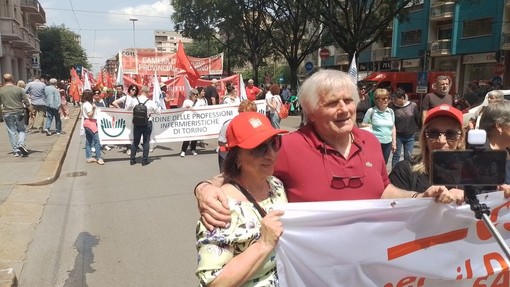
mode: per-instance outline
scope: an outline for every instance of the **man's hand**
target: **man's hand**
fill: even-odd
[[[211,184],[207,184],[197,188],[196,195],[198,203],[198,208],[201,215],[201,220],[204,225],[208,230],[212,230],[216,227],[225,227],[231,220],[230,216],[230,212],[227,199],[220,188],[215,186]]]

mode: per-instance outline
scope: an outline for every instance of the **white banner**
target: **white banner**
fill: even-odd
[[[281,218],[285,229],[276,249],[278,272],[281,286],[316,286],[411,287],[510,286],[510,275],[508,261],[504,253],[482,220],[477,220],[469,205],[456,206],[435,203],[432,199],[401,199],[399,200],[375,200],[303,203],[293,203],[282,206],[286,214]],[[501,191],[479,196],[481,202],[487,204],[491,209],[491,219],[506,242],[510,243],[510,202],[504,199]]]
[[[155,143],[174,142],[189,140],[200,140],[213,138],[217,138],[220,130],[224,123],[238,114],[238,105],[215,105],[188,109],[184,108],[163,110],[160,115],[152,115],[153,121],[151,138],[151,142]],[[108,108],[98,108],[97,119],[98,117],[98,131],[101,144],[130,144],[133,138],[132,127],[132,111],[122,109]],[[258,112],[265,114],[266,105],[264,100],[255,101]]]

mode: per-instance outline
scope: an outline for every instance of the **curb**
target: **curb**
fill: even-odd
[[[39,180],[35,182],[18,183],[19,185],[34,186],[39,186],[46,185],[50,184],[54,182],[59,178],[62,165],[67,154],[67,150],[70,144],[70,139],[77,125],[78,120],[81,118],[80,113],[77,113],[74,123],[70,122],[63,127],[64,135],[60,135],[58,140],[55,143],[51,150],[46,157],[43,162],[35,177]]]
[[[1,269],[0,272],[0,287],[18,287],[17,280],[14,269],[13,268],[10,268],[6,269]]]

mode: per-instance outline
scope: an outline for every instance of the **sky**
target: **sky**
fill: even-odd
[[[116,55],[121,49],[132,48],[134,44],[136,48],[154,48],[154,30],[173,30],[173,24],[170,19],[171,15],[174,11],[170,4],[170,0],[91,0],[38,0],[46,14],[46,26],[58,26],[62,25],[81,36],[81,43],[92,66],[92,72],[97,73],[107,59]],[[134,34],[133,30],[133,23],[129,18],[135,18],[139,19],[134,23]]]

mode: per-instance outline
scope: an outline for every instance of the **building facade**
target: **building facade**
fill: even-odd
[[[468,84],[475,82],[482,86],[487,85],[510,87],[510,0],[495,0],[461,1],[457,3],[450,0],[421,0],[409,10],[407,21],[400,22],[395,20],[381,41],[372,45],[370,49],[358,53],[358,70],[361,78],[374,71],[448,71],[455,72],[457,89],[461,95]],[[347,54],[340,49],[333,49],[334,53],[326,59],[322,60],[322,67],[334,66],[347,72],[350,62]]]
[[[193,39],[183,37],[180,33],[174,31],[164,30],[155,30],[154,33],[155,41],[155,45],[156,51],[165,52],[169,52],[174,53],[177,51],[177,47],[179,40],[183,43],[191,43]]]
[[[37,0],[0,0],[0,74],[9,73],[13,74],[14,80],[22,80],[26,81],[36,75],[40,74],[40,43],[37,34],[37,27],[46,24],[46,15],[44,10]]]

